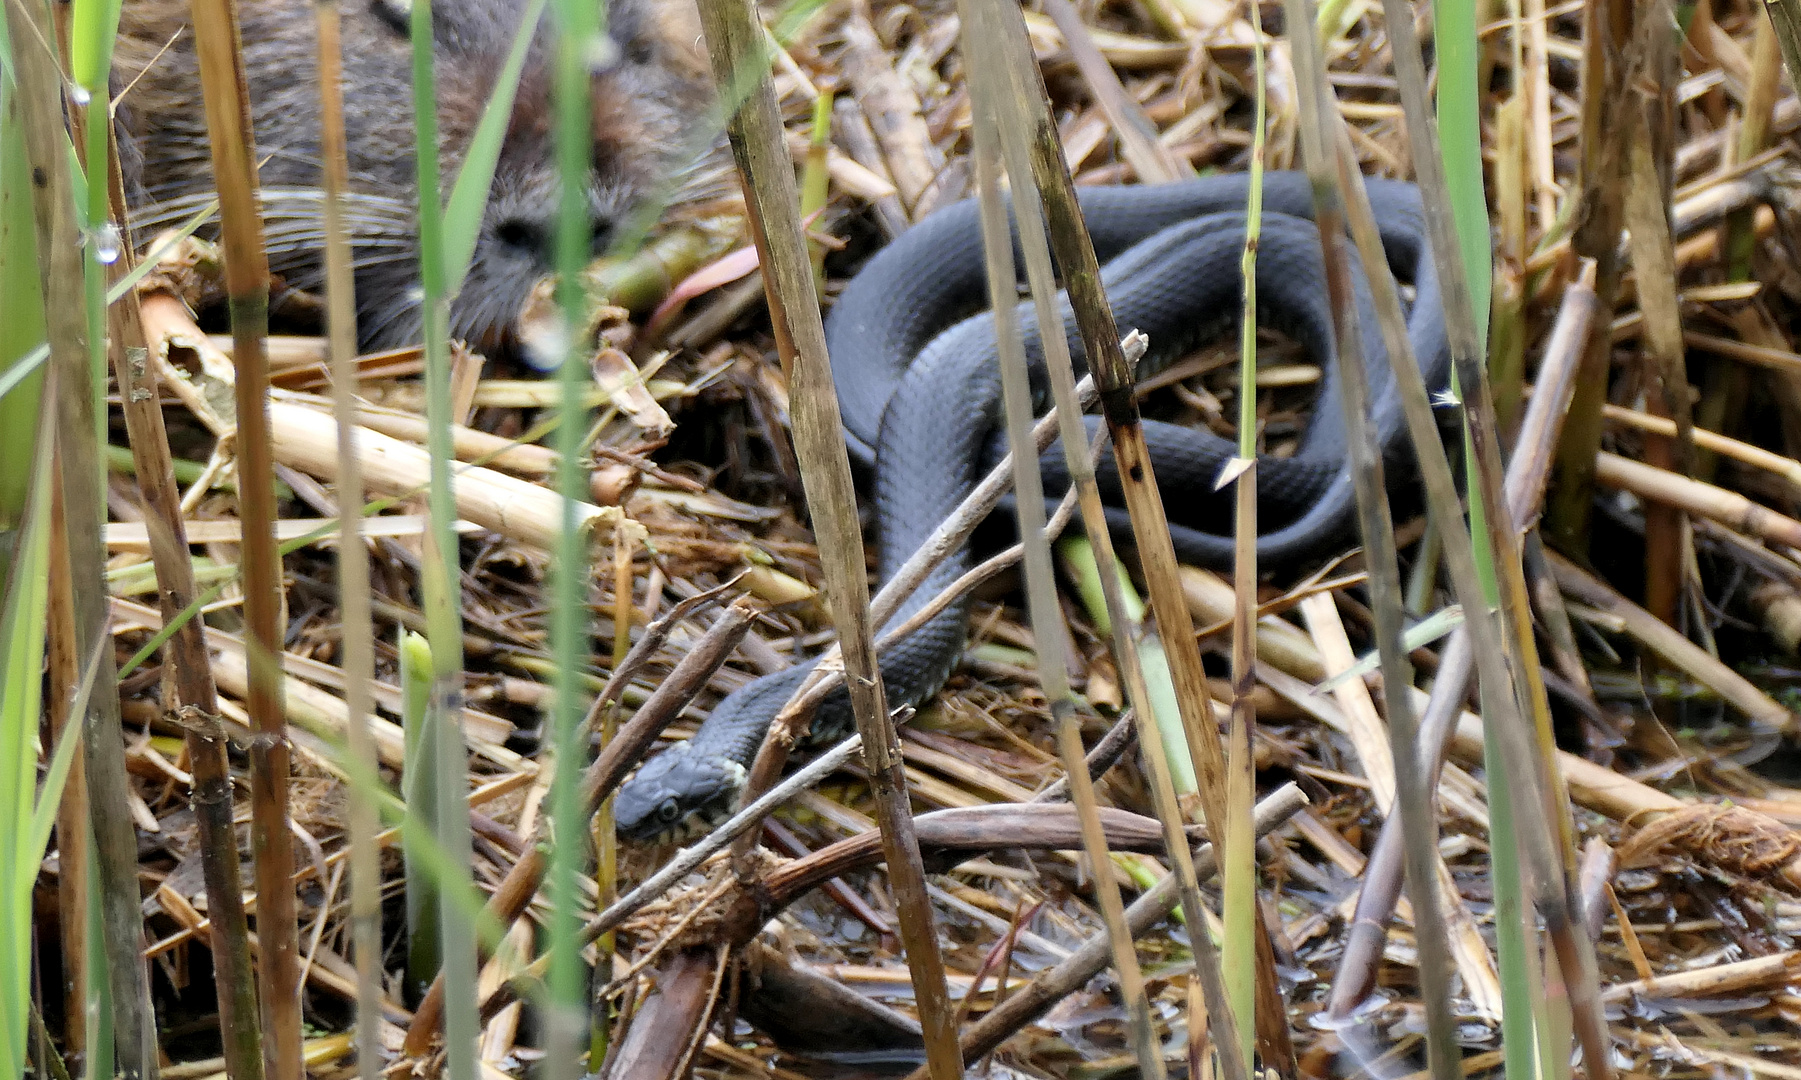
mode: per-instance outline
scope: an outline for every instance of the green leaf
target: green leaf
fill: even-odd
[[[1404,647],[1410,652],[1443,638],[1465,622],[1461,605],[1453,604],[1439,610],[1404,631],[1402,637]],[[1317,685],[1314,689],[1315,694],[1327,694],[1349,681],[1364,677],[1378,669],[1380,662],[1379,653],[1372,651],[1362,656],[1349,668]]]
[[[474,256],[494,175],[528,48],[544,11],[546,0],[531,0],[452,189],[445,212],[445,256],[450,296],[459,292]]]
[[[59,800],[70,750],[59,747],[60,772],[55,764],[34,812],[37,734],[42,692],[42,667],[47,627],[50,474],[48,426],[33,425],[38,437],[32,455],[30,492],[18,551],[0,610],[0,1071],[5,1075],[22,1075],[30,992],[32,892],[48,834],[48,820]],[[76,739],[62,740],[72,747]]]
[[[74,0],[71,33],[71,73],[75,83],[96,97],[107,93],[113,46],[117,36],[123,0]]]

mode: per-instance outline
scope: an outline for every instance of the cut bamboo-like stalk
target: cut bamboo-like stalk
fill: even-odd
[[[1711,518],[1735,529],[1760,537],[1773,544],[1801,547],[1801,521],[1788,517],[1734,492],[1626,457],[1603,451],[1597,454],[1595,475],[1598,482],[1608,487],[1627,491],[1662,505],[1678,507],[1692,513]]]
[[[496,471],[474,467],[458,467],[455,494],[457,515],[478,525],[546,551],[554,549],[561,528],[564,499],[552,490]],[[326,480],[338,480],[337,421],[325,413],[303,406],[274,401],[268,408],[276,460]],[[410,494],[431,482],[430,453],[414,445],[367,430],[357,444],[365,482],[370,491],[396,496]],[[578,503],[574,507],[576,524],[585,530],[617,519],[620,510]]]

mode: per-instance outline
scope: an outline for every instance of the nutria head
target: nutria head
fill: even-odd
[[[587,192],[594,250],[604,250],[627,222],[679,188],[683,173],[712,146],[704,123],[712,93],[693,0],[612,0],[607,16],[609,46],[597,60],[591,82],[593,157]],[[342,10],[344,108],[350,179],[347,219],[355,247],[360,344],[367,350],[418,342],[422,323],[417,269],[416,194],[410,49],[404,0],[345,0]],[[324,235],[314,8],[311,0],[260,0],[239,9],[272,268],[300,288],[318,285]],[[548,14],[533,41],[519,85],[468,276],[451,306],[450,333],[481,348],[503,348],[535,282],[549,270],[558,199],[551,86],[555,31]],[[212,180],[204,113],[184,0],[126,0],[114,84],[126,89],[117,109],[135,221],[142,236],[185,217],[211,198]],[[442,197],[447,197],[520,24],[525,0],[438,0],[433,5]]]

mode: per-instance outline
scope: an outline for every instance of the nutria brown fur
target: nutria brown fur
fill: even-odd
[[[402,0],[342,0],[343,82],[352,202],[346,215],[356,236],[359,338],[370,350],[418,341],[420,325],[414,213],[416,188],[410,48]],[[617,49],[592,79],[594,149],[589,191],[596,249],[603,249],[626,218],[669,189],[669,180],[703,148],[711,87],[693,0],[612,0],[606,22]],[[313,0],[254,0],[239,7],[272,266],[296,285],[316,284],[322,237],[320,127]],[[114,77],[128,194],[139,222],[195,210],[213,185],[202,101],[185,0],[125,0]],[[523,72],[469,275],[451,310],[451,335],[488,347],[502,344],[535,280],[547,271],[557,198],[550,91],[554,13],[546,12]],[[523,0],[436,0],[433,15],[443,192],[446,199],[527,6]]]

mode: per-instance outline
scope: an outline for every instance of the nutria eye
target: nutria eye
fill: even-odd
[[[668,823],[675,821],[681,814],[675,798],[667,798],[659,806],[657,812],[661,821]]]

